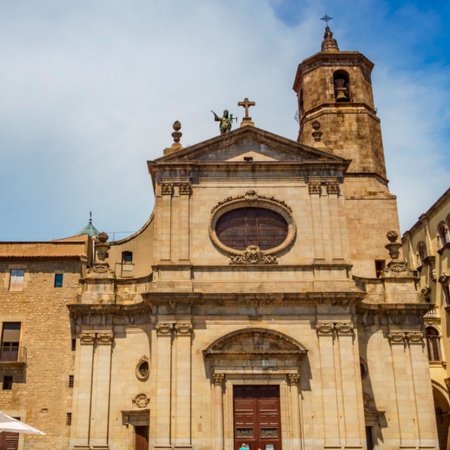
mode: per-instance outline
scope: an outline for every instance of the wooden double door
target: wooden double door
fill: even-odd
[[[6,432],[0,432],[0,450],[18,450],[19,435],[18,433]]]
[[[273,385],[253,385],[245,386],[235,385],[233,389],[234,405],[234,444],[235,450],[238,450],[244,443],[248,450],[282,450],[281,445],[280,393],[279,386]]]

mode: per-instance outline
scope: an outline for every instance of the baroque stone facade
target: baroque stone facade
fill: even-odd
[[[420,215],[419,219],[410,230],[404,233],[402,240],[404,254],[411,268],[415,270],[419,280],[418,288],[422,302],[429,304],[431,309],[424,317],[424,337],[426,345],[432,382],[436,421],[439,434],[440,449],[450,448],[449,437],[449,426],[450,400],[448,390],[450,386],[450,377],[447,364],[450,347],[448,313],[450,306],[450,187],[426,212]]]
[[[61,250],[43,259],[47,247],[61,248],[63,241],[45,244],[43,249],[27,249],[27,245],[0,244],[0,259],[3,277],[0,310],[5,344],[29,348],[27,363],[1,362],[2,375],[13,373],[11,394],[3,392],[3,409],[48,432],[47,437],[26,437],[29,448],[130,450],[135,449],[236,450],[244,444],[251,450],[388,449],[437,449],[438,443],[428,362],[424,340],[424,315],[431,309],[416,289],[417,279],[399,253],[397,207],[386,180],[380,126],[374,107],[370,77],[373,64],[361,53],[340,51],[327,26],[322,51],[300,63],[293,87],[299,100],[300,134],[296,142],[257,128],[247,115],[240,128],[183,149],[177,124],[176,143],[148,165],[155,193],[155,211],[140,231],[123,240],[109,243],[106,233],[96,238],[85,237],[83,251],[69,258]],[[64,269],[64,289],[52,295],[51,272]],[[89,246],[94,241],[97,251],[94,261]]]

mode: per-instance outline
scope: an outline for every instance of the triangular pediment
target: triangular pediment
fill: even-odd
[[[246,126],[189,147],[181,149],[157,159],[156,163],[191,162],[274,162],[296,162],[317,161],[342,163],[346,160],[327,151],[307,146],[252,126]]]

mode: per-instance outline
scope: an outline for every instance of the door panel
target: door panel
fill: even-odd
[[[149,427],[147,426],[135,426],[135,450],[148,450],[148,441]]]
[[[19,435],[18,433],[6,432],[2,432],[4,433],[0,433],[0,450],[17,450],[18,448]]]
[[[252,450],[281,450],[281,433],[279,391],[279,386],[262,386],[255,385],[251,386],[234,386],[234,415],[235,437],[235,450],[239,450],[240,446],[245,443]]]

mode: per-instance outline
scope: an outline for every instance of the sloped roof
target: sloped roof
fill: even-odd
[[[280,155],[285,154],[285,160],[296,161],[312,161],[337,162],[344,163],[346,160],[329,152],[315,148],[307,146],[298,142],[277,135],[253,126],[245,126],[229,132],[161,157],[153,161],[149,161],[149,165],[152,163],[160,164],[162,163],[198,161],[224,161],[231,160],[233,154],[227,155],[227,149],[233,149],[235,144],[251,141],[255,143],[260,144],[260,148],[266,149],[270,149]]]

